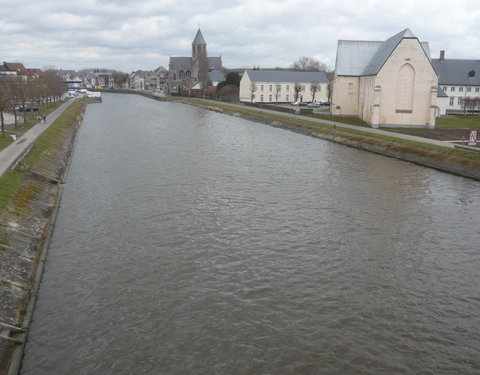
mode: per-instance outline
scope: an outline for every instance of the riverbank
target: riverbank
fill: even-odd
[[[12,182],[16,186],[6,204],[6,209],[0,213],[0,321],[28,330],[29,317],[36,294],[36,286],[40,279],[41,269],[46,253],[49,235],[55,221],[55,213],[62,190],[61,186],[69,162],[76,136],[77,128],[81,122],[86,101],[79,102],[69,109],[36,141],[35,145],[13,171],[8,172]],[[401,159],[479,180],[480,176],[480,157],[476,154],[400,140],[394,137],[376,136],[357,130],[339,129],[331,125],[324,125],[304,119],[290,119],[283,116],[257,112],[248,108],[238,108],[226,105],[187,99],[178,99],[184,103],[278,127],[315,137],[326,139],[353,147]],[[0,333],[8,339],[0,339],[0,374],[15,374],[20,361],[25,333],[3,328]]]
[[[78,128],[82,120],[87,101],[76,101],[62,113],[56,121],[36,140],[34,144],[17,164],[15,170],[11,170],[0,180],[0,184],[8,185],[10,191],[7,196],[4,192],[8,189],[2,189],[4,208],[0,213],[0,322],[24,329],[24,331],[16,331],[5,326],[0,328],[0,368],[0,374],[16,374],[19,367],[30,316],[35,300],[37,287],[41,277],[42,267],[45,258],[49,235],[54,225],[55,213],[62,190],[61,185],[68,167]]]
[[[269,111],[256,110],[248,107],[243,108],[226,104],[195,99],[181,98],[183,99],[172,99],[187,104],[198,106],[210,110],[244,118],[269,125],[297,132],[363,150],[403,160],[442,171],[473,179],[480,180],[480,153],[456,149],[449,147],[443,147],[439,145],[420,142],[404,139],[392,132],[387,135],[372,133],[359,127],[355,129],[341,127],[303,118],[293,118],[280,114],[275,114]]]

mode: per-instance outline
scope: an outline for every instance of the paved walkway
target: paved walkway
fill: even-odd
[[[223,103],[219,104],[225,104],[241,108],[245,108],[259,112],[268,113],[299,119],[325,124],[333,125],[339,128],[344,128],[353,129],[364,132],[382,135],[416,142],[439,146],[449,148],[455,148],[455,145],[447,142],[421,137],[398,133],[383,130],[360,126],[353,125],[332,121],[294,114],[265,109],[252,106],[247,106],[239,104]],[[220,102],[205,100],[213,104],[218,104]]]
[[[17,140],[6,148],[0,152],[0,177],[17,162],[17,161],[27,150],[33,143],[61,114],[75,99],[71,99],[64,103],[54,111],[49,114],[45,123],[44,124],[43,120],[34,126]]]

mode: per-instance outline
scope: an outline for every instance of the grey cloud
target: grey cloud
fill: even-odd
[[[437,55],[439,49],[445,49],[449,57],[478,58],[480,51],[479,23],[480,11],[477,0],[458,0],[453,7],[449,0],[406,1],[399,7],[396,1],[367,0],[361,3],[355,0],[325,0],[320,2],[312,0],[258,0],[234,1],[206,0],[197,2],[166,0],[89,0],[74,2],[62,0],[26,1],[18,2],[0,0],[0,31],[2,39],[0,46],[0,61],[21,61],[29,67],[55,66],[65,68],[110,67],[128,72],[139,69],[152,69],[160,65],[168,65],[168,55],[189,55],[191,43],[198,27],[201,27],[211,55],[221,55],[227,67],[276,66],[288,66],[299,57],[305,55],[318,57],[333,68],[338,39],[383,40],[408,27],[422,40],[430,43],[432,54]]]

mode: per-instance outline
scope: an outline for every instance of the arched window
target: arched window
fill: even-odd
[[[398,74],[397,81],[396,113],[412,113],[414,96],[414,92],[415,72],[414,68],[409,64],[404,64],[400,69]]]

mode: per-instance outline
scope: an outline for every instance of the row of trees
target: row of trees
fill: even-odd
[[[294,101],[299,101],[301,94],[300,94],[304,88],[300,83],[295,83],[293,87],[295,95],[294,97]],[[315,100],[316,93],[318,92],[320,88],[320,84],[318,83],[311,83],[310,86],[310,90],[312,97],[312,102],[316,101]],[[258,88],[256,83],[251,83],[251,100],[253,103],[255,92],[256,92]],[[275,98],[277,102],[281,91],[281,88],[277,85],[275,93]]]
[[[65,85],[61,78],[56,75],[52,72],[47,72],[38,77],[0,75],[0,113],[1,131],[4,135],[5,129],[4,112],[10,112],[14,114],[16,128],[17,124],[17,119],[19,112],[23,114],[24,123],[27,121],[26,111],[29,106],[41,105],[46,102],[55,102],[61,100],[65,89]]]
[[[467,98],[462,98],[461,103],[464,109],[464,112],[469,111],[476,111],[480,110],[480,98],[478,97],[470,98],[472,97],[465,97]]]

